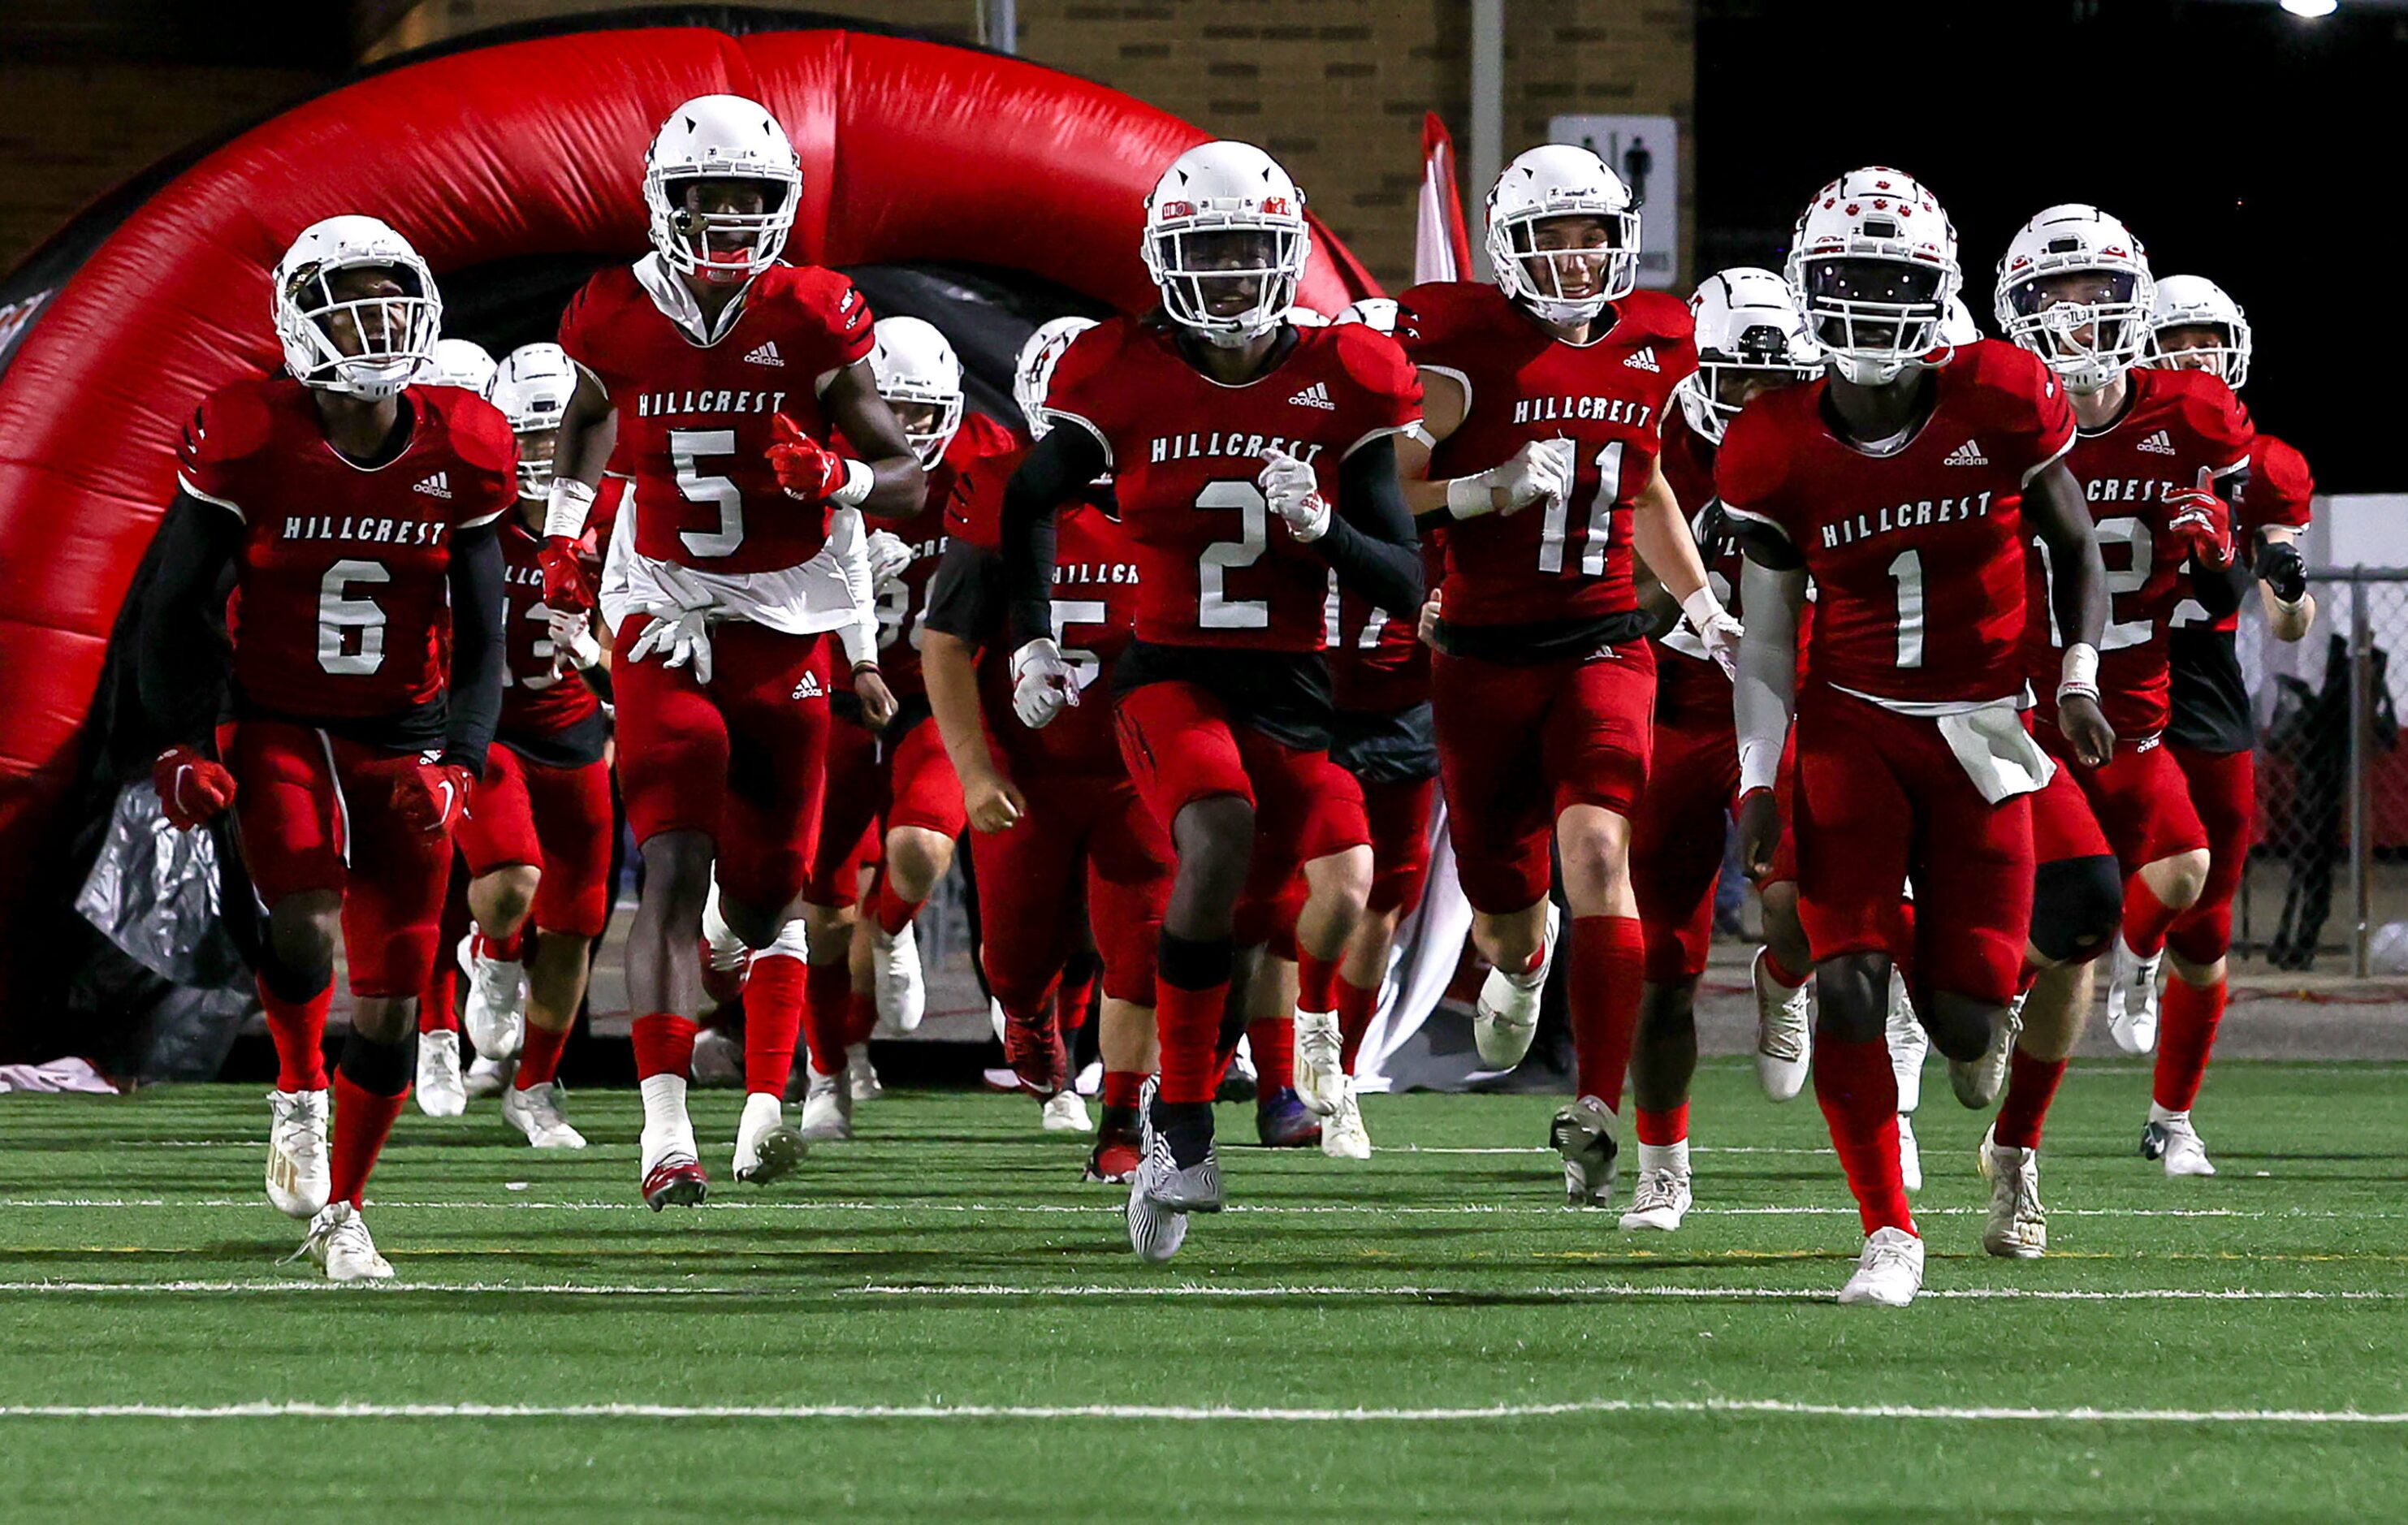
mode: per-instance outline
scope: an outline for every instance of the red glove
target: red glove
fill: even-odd
[[[766,454],[782,488],[789,495],[809,504],[822,504],[848,481],[848,469],[844,460],[824,445],[806,435],[789,415],[774,415],[772,428],[776,441]]]
[[[566,536],[546,536],[538,549],[537,559],[543,576],[545,606],[555,611],[571,614],[583,614],[594,608],[595,593],[592,579],[580,552],[579,542]]]
[[[228,808],[236,797],[236,782],[228,769],[189,746],[177,745],[163,751],[153,762],[153,785],[168,822],[179,831],[189,831],[214,820]]]
[[[403,767],[394,782],[394,805],[406,823],[429,834],[450,830],[464,813],[474,777],[466,766],[457,762],[417,761]]]
[[[2169,512],[2168,532],[2189,558],[2209,568],[2229,567],[2234,556],[2230,506],[2212,492],[2202,488],[2186,488],[2169,492],[2163,500]]]

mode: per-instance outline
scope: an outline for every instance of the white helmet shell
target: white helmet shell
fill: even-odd
[[[936,326],[917,317],[896,316],[876,321],[873,326],[874,346],[868,358],[879,394],[890,404],[924,405],[936,408],[936,421],[928,430],[905,430],[906,439],[924,467],[934,468],[961,425],[964,404],[963,367],[952,345]]]
[[[1777,386],[1812,378],[1820,369],[1822,354],[1809,334],[1787,282],[1770,270],[1742,265],[1708,276],[1688,303],[1695,321],[1699,367],[1676,384],[1675,392],[1689,426],[1709,443],[1719,445],[1730,420],[1738,415],[1742,404],[1725,400],[1731,373],[1771,374]]]
[[[496,362],[483,347],[471,340],[448,337],[437,340],[423,374],[416,379],[421,383],[458,387],[488,397],[497,370]]]
[[[1955,229],[1935,197],[1914,178],[1895,169],[1873,166],[1848,172],[1820,190],[1798,221],[1784,269],[1813,337],[1837,375],[1861,385],[1885,385],[1938,349],[1947,303],[1962,287]]]
[[[1203,143],[1179,155],[1147,198],[1141,256],[1170,320],[1211,343],[1238,349],[1278,327],[1292,306],[1308,260],[1311,243],[1302,193],[1272,157],[1251,144],[1226,140]],[[1259,235],[1258,251],[1243,264],[1229,264],[1226,258],[1230,234]],[[1227,288],[1252,299],[1232,311],[1219,311]]]
[[[441,302],[427,264],[402,235],[379,219],[362,215],[341,215],[314,223],[301,233],[274,268],[272,314],[289,373],[307,386],[369,399],[394,396],[423,373],[433,359],[440,332]],[[403,295],[345,300],[335,296],[330,281],[342,271],[366,267],[390,269]],[[360,347],[355,353],[339,347],[331,330],[339,321]]]
[[[1940,332],[1942,343],[1952,349],[1972,345],[1984,337],[1970,308],[1960,296],[1953,296],[1949,299]]]
[[[2212,279],[2195,275],[2173,275],[2157,281],[2150,320],[2151,338],[2146,363],[2168,368],[2205,368],[2237,392],[2246,381],[2253,348],[2252,331],[2243,308]],[[2183,327],[2205,327],[2222,330],[2223,344],[2167,350],[2157,341],[2165,330]]]
[[[2119,220],[2085,204],[2064,204],[2042,210],[2017,232],[1998,266],[1994,315],[2006,337],[2039,356],[2072,393],[2087,394],[2111,385],[2139,362],[2148,343],[2155,286],[2143,247]],[[2057,277],[2098,276],[2103,283],[2101,294],[2087,300],[2058,300],[2045,289]]]
[[[578,384],[577,369],[561,347],[545,341],[522,346],[505,357],[488,397],[520,438],[519,480],[523,495],[539,496],[549,491],[553,474],[550,449],[537,459],[530,453],[531,436],[548,436],[557,429]]]
[[[688,100],[669,115],[646,150],[643,186],[652,245],[675,270],[721,283],[749,279],[776,262],[790,234],[799,202],[801,178],[798,156],[778,121],[759,103],[737,95],[714,94]],[[764,210],[758,214],[689,211],[683,205],[681,182],[699,178],[728,178],[764,181]]]
[[[1550,323],[1584,324],[1636,288],[1640,252],[1640,218],[1626,184],[1593,151],[1574,145],[1548,144],[1526,150],[1506,166],[1487,196],[1485,235],[1494,279],[1507,294]],[[1609,238],[1603,249],[1542,250],[1536,244],[1537,224],[1547,220],[1574,217],[1598,219],[1606,224]],[[1569,299],[1561,294],[1567,265],[1594,262],[1603,257],[1597,293]]]
[[[1360,323],[1384,334],[1393,334],[1399,315],[1399,305],[1395,299],[1383,297],[1365,297],[1351,303],[1334,321],[1334,324]]]
[[[1039,326],[1020,349],[1014,362],[1013,394],[1032,440],[1042,438],[1052,426],[1044,406],[1052,378],[1063,354],[1080,334],[1097,325],[1094,320],[1076,316],[1055,318]]]

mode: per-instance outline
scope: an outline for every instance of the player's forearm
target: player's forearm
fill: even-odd
[[[2032,478],[2026,491],[2027,516],[2050,551],[2050,594],[2058,630],[2067,634],[2067,646],[2087,646],[2096,650],[2111,615],[2106,574],[2085,494],[2061,460],[2049,464]]]
[[[922,669],[933,716],[957,778],[970,778],[995,770],[984,730],[973,648],[958,637],[940,631],[925,631],[921,650]]]
[[[853,620],[838,629],[838,636],[849,668],[876,663],[878,649],[875,590],[868,564],[867,527],[860,510],[840,507],[830,511],[827,545],[843,578],[853,613]]]
[[[143,710],[156,724],[162,745],[196,744],[208,734],[218,717],[228,664],[227,645],[221,621],[223,602],[219,587],[238,549],[242,524],[226,510],[179,493],[168,511],[151,552],[152,572],[139,610],[134,677]]]
[[[926,475],[916,456],[909,453],[871,461],[872,486],[859,506],[865,512],[887,519],[909,519],[921,513],[926,499]]]
[[[1635,500],[1632,530],[1634,552],[1678,604],[1683,605],[1707,585],[1706,574],[1694,536],[1677,501],[1659,475]]]
[[[459,762],[480,776],[498,722],[506,653],[504,631],[505,573],[498,537],[489,526],[460,533],[454,539],[448,576],[452,598],[452,645],[447,697],[446,761]]]
[[[1794,710],[1797,627],[1807,578],[1803,569],[1775,570],[1748,559],[1742,569],[1742,606],[1749,612],[1734,677],[1734,720],[1738,739],[1742,791],[1774,786]]]
[[[1339,506],[1328,530],[1315,545],[1335,570],[1341,585],[1358,593],[1380,608],[1394,611],[1418,609],[1424,595],[1422,564],[1412,517],[1399,481],[1393,442],[1385,437],[1358,448],[1340,466]]]
[[[2313,592],[2303,592],[2298,603],[2285,603],[2270,586],[2260,582],[2259,590],[2270,634],[2278,641],[2292,643],[2303,639],[2313,628],[2318,610]]]
[[[1010,639],[1014,648],[1052,635],[1052,588],[1055,559],[1054,510],[1108,469],[1102,445],[1082,426],[1055,426],[1029,451],[1006,486],[1000,515],[1000,554]]]

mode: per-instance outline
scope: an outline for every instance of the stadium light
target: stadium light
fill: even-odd
[[[2280,0],[2282,8],[2292,15],[2307,19],[2315,19],[2330,15],[2337,9],[2338,0]]]

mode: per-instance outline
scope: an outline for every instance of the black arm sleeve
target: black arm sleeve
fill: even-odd
[[[1007,484],[1001,516],[1000,538],[1004,592],[1008,603],[1010,640],[1013,648],[1052,634],[1051,599],[1055,555],[1054,515],[1057,505],[1078,495],[1109,467],[1102,443],[1080,424],[1057,424],[1034,448]]]
[[[221,713],[231,649],[224,631],[225,580],[239,552],[243,532],[242,520],[224,509],[178,492],[154,542],[152,576],[142,606],[136,654],[136,684],[142,705],[165,743],[200,745],[208,739]]]
[[[505,604],[504,563],[495,528],[491,524],[454,533],[448,575],[452,605],[452,646],[449,683],[445,761],[463,764],[480,777],[498,721],[506,654],[504,630]]]
[[[2201,605],[2211,620],[2218,620],[2239,609],[2250,579],[2250,573],[2237,558],[2231,566],[2220,569],[2195,564],[2189,568],[2188,577],[2191,596]]]
[[[1398,474],[1393,436],[1381,436],[1358,447],[1340,465],[1339,501],[1328,530],[1315,546],[1336,571],[1340,584],[1366,598],[1375,606],[1400,617],[1420,608],[1424,596],[1423,567],[1412,518],[1405,502]]]
[[[972,647],[992,646],[999,633],[1004,604],[1000,558],[996,553],[958,537],[950,541],[930,583],[923,628],[948,634]]]

